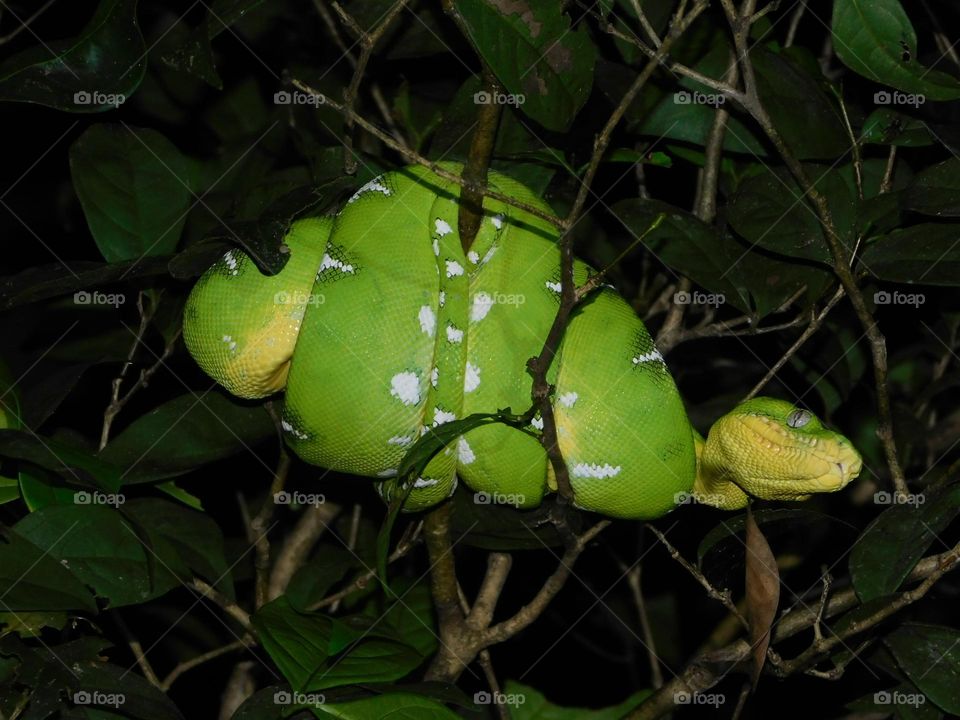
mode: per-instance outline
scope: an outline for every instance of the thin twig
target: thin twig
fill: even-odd
[[[246,635],[244,638],[201,654],[189,660],[180,663],[171,670],[159,685],[160,689],[167,692],[176,680],[186,672],[198,666],[239,649],[250,647],[255,644],[252,636]]]
[[[710,597],[724,605],[731,614],[739,620],[745,629],[749,629],[749,623],[737,607],[732,598],[729,590],[717,590],[697,568],[684,558],[677,548],[670,543],[662,532],[652,525],[647,524],[646,528],[653,532],[668,551],[671,557],[683,567],[707,592]]]

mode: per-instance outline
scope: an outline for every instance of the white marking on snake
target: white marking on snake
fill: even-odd
[[[467,393],[474,391],[480,384],[480,368],[476,366],[467,360],[466,364],[464,382],[464,392]]]
[[[621,471],[621,466],[612,466],[608,464],[601,465],[597,464],[578,463],[573,466],[573,474],[575,477],[594,478],[600,479],[617,476]]]
[[[292,434],[297,438],[303,440],[308,439],[308,434],[304,432],[300,431],[295,428],[286,420],[281,420],[281,426],[283,430]]]
[[[568,408],[572,408],[576,402],[578,398],[578,393],[570,391],[572,392],[564,393],[557,398],[561,405]]]
[[[231,271],[231,275],[238,275],[238,262],[234,253],[234,250],[230,249],[232,250],[227,251],[223,257],[225,263]]]
[[[397,468],[388,468],[377,473],[377,477],[395,477],[398,473]]]
[[[539,430],[543,430],[544,422],[542,418],[538,417],[534,417],[531,421],[531,426]]]
[[[437,238],[433,238],[432,245],[435,256],[439,256],[440,252],[439,243]]]
[[[497,245],[492,245],[484,256],[481,260],[479,264],[482,265],[488,263],[493,256],[497,249]]]
[[[633,364],[637,365],[641,363],[649,362],[658,360],[662,362],[664,358],[656,348],[651,351],[632,358]]]
[[[411,437],[398,435],[397,436],[393,436],[386,441],[390,445],[404,446],[409,445],[412,441]]]
[[[435,407],[433,425],[434,427],[456,420],[456,416],[454,413],[445,411],[438,407]]]
[[[545,285],[549,289],[555,292],[560,293],[562,288],[561,287],[561,283],[557,282],[546,281]]]
[[[479,261],[479,254],[472,250],[468,252],[467,256],[469,260],[472,264],[477,264]]]
[[[318,277],[325,269],[335,268],[345,273],[354,273],[354,266],[332,258],[329,254],[325,253],[318,271]]]
[[[500,230],[502,227],[504,217],[502,214],[498,214],[491,217],[491,222],[497,230]]]
[[[436,329],[436,317],[431,307],[425,305],[420,308],[418,317],[420,325],[422,331],[430,337],[433,337]]]
[[[446,335],[449,342],[454,343],[460,343],[463,338],[464,332],[453,325],[448,323],[446,330]]]
[[[452,227],[444,220],[438,217],[435,221],[435,230],[436,234],[442,237],[452,232]]]
[[[442,309],[445,305],[446,295],[445,291],[440,291],[439,296],[439,305]]]
[[[381,177],[377,177],[365,184],[359,189],[348,199],[347,203],[350,204],[354,202],[364,193],[374,191],[380,192],[386,196],[390,196],[392,191],[380,182]]]
[[[227,344],[230,351],[235,351],[238,343],[231,338],[233,337],[229,335],[225,335],[222,337],[222,341]]]
[[[458,458],[460,463],[465,465],[473,463],[476,459],[476,456],[472,449],[465,438],[461,436],[458,440],[457,447]]]
[[[438,383],[439,371],[438,367],[434,367],[431,371],[430,379],[432,387],[436,388]]]
[[[404,405],[417,405],[420,401],[419,378],[415,372],[408,371],[395,374],[391,380],[391,387],[390,394],[399,399]]]
[[[439,480],[435,479],[431,479],[417,478],[413,485],[414,488],[424,488],[434,486],[438,484]]]
[[[463,267],[456,261],[452,260],[445,260],[446,268],[446,276],[450,278],[463,275],[464,271]]]
[[[470,322],[478,322],[486,317],[493,305],[493,299],[487,292],[479,292],[474,294],[470,314]]]

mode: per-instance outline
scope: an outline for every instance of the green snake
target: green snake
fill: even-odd
[[[242,398],[262,398],[284,391],[281,424],[286,442],[304,462],[375,479],[381,496],[389,500],[400,491],[397,470],[406,452],[427,429],[473,414],[530,407],[532,378],[526,370],[527,360],[539,353],[560,304],[560,254],[556,228],[542,218],[487,196],[479,229],[469,252],[463,252],[458,230],[459,186],[417,165],[385,174],[357,189],[335,216],[297,219],[284,240],[291,256],[281,273],[266,277],[243,251],[232,248],[200,277],[185,305],[183,338],[200,367],[230,392]],[[704,440],[692,427],[674,381],[643,322],[612,287],[603,285],[590,294],[572,315],[548,374],[557,436],[577,507],[617,518],[655,518],[690,498],[724,509],[744,508],[749,498],[792,500],[840,489],[859,474],[862,460],[850,442],[807,411],[781,399],[753,398],[717,420]],[[404,510],[426,509],[451,496],[459,480],[491,500],[531,509],[558,485],[539,435],[544,423],[538,414],[523,429],[496,422],[468,430],[433,457],[406,492]],[[488,185],[501,193],[550,214],[550,208],[527,188],[507,176],[490,171]],[[595,271],[576,260],[573,277],[579,286]],[[445,170],[460,173],[459,164],[443,163]]]

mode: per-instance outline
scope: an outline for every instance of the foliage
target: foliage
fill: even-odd
[[[960,59],[954,49],[960,14],[949,3],[849,0],[763,6],[731,30],[732,3],[659,3],[646,0],[402,2],[277,0],[12,2],[0,12],[0,96],[6,112],[4,206],[6,269],[0,280],[2,346],[0,441],[0,716],[10,718],[277,718],[484,717],[543,718],[687,715],[698,703],[730,715],[744,681],[763,670],[750,701],[756,716],[823,716],[855,711],[933,718],[960,713],[960,627],[952,610],[957,560],[960,283]],[[388,513],[369,482],[293,462],[280,447],[272,403],[241,402],[220,391],[194,366],[179,337],[183,303],[194,279],[230,246],[245,248],[268,275],[287,261],[283,237],[293,218],[335,210],[361,183],[415,158],[467,160],[483,102],[502,104],[491,166],[535,188],[562,217],[575,211],[570,236],[580,257],[604,268],[634,246],[607,274],[654,331],[699,430],[755,388],[809,406],[854,441],[866,461],[862,478],[842,493],[787,507],[773,503],[736,516],[685,504],[653,526],[619,521],[569,556],[585,555],[560,593],[521,635],[494,646],[460,677],[437,677],[430,665],[446,644],[442,612],[429,589],[439,573],[420,546],[419,518]],[[596,521],[549,502],[533,512],[483,504],[461,487],[450,506],[457,574],[468,599],[483,585],[488,560],[513,569],[498,594],[497,620],[531,602],[574,537]],[[742,638],[763,636],[739,627],[735,601],[773,617],[769,654],[751,668]],[[756,563],[744,558],[744,540],[769,543],[780,572],[779,596],[758,586]],[[431,434],[403,466],[413,473],[446,438]],[[469,422],[527,419],[527,408],[492,408]],[[690,665],[698,651],[719,649],[741,663]],[[683,667],[704,669],[695,688]],[[651,61],[650,79],[626,95]],[[674,43],[665,57],[654,57],[660,41]],[[670,22],[680,4],[691,23]]]

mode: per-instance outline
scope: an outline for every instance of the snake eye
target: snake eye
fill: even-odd
[[[812,415],[809,411],[802,409],[797,409],[790,413],[790,414],[787,418],[787,425],[792,428],[800,428],[806,425],[811,420]]]

